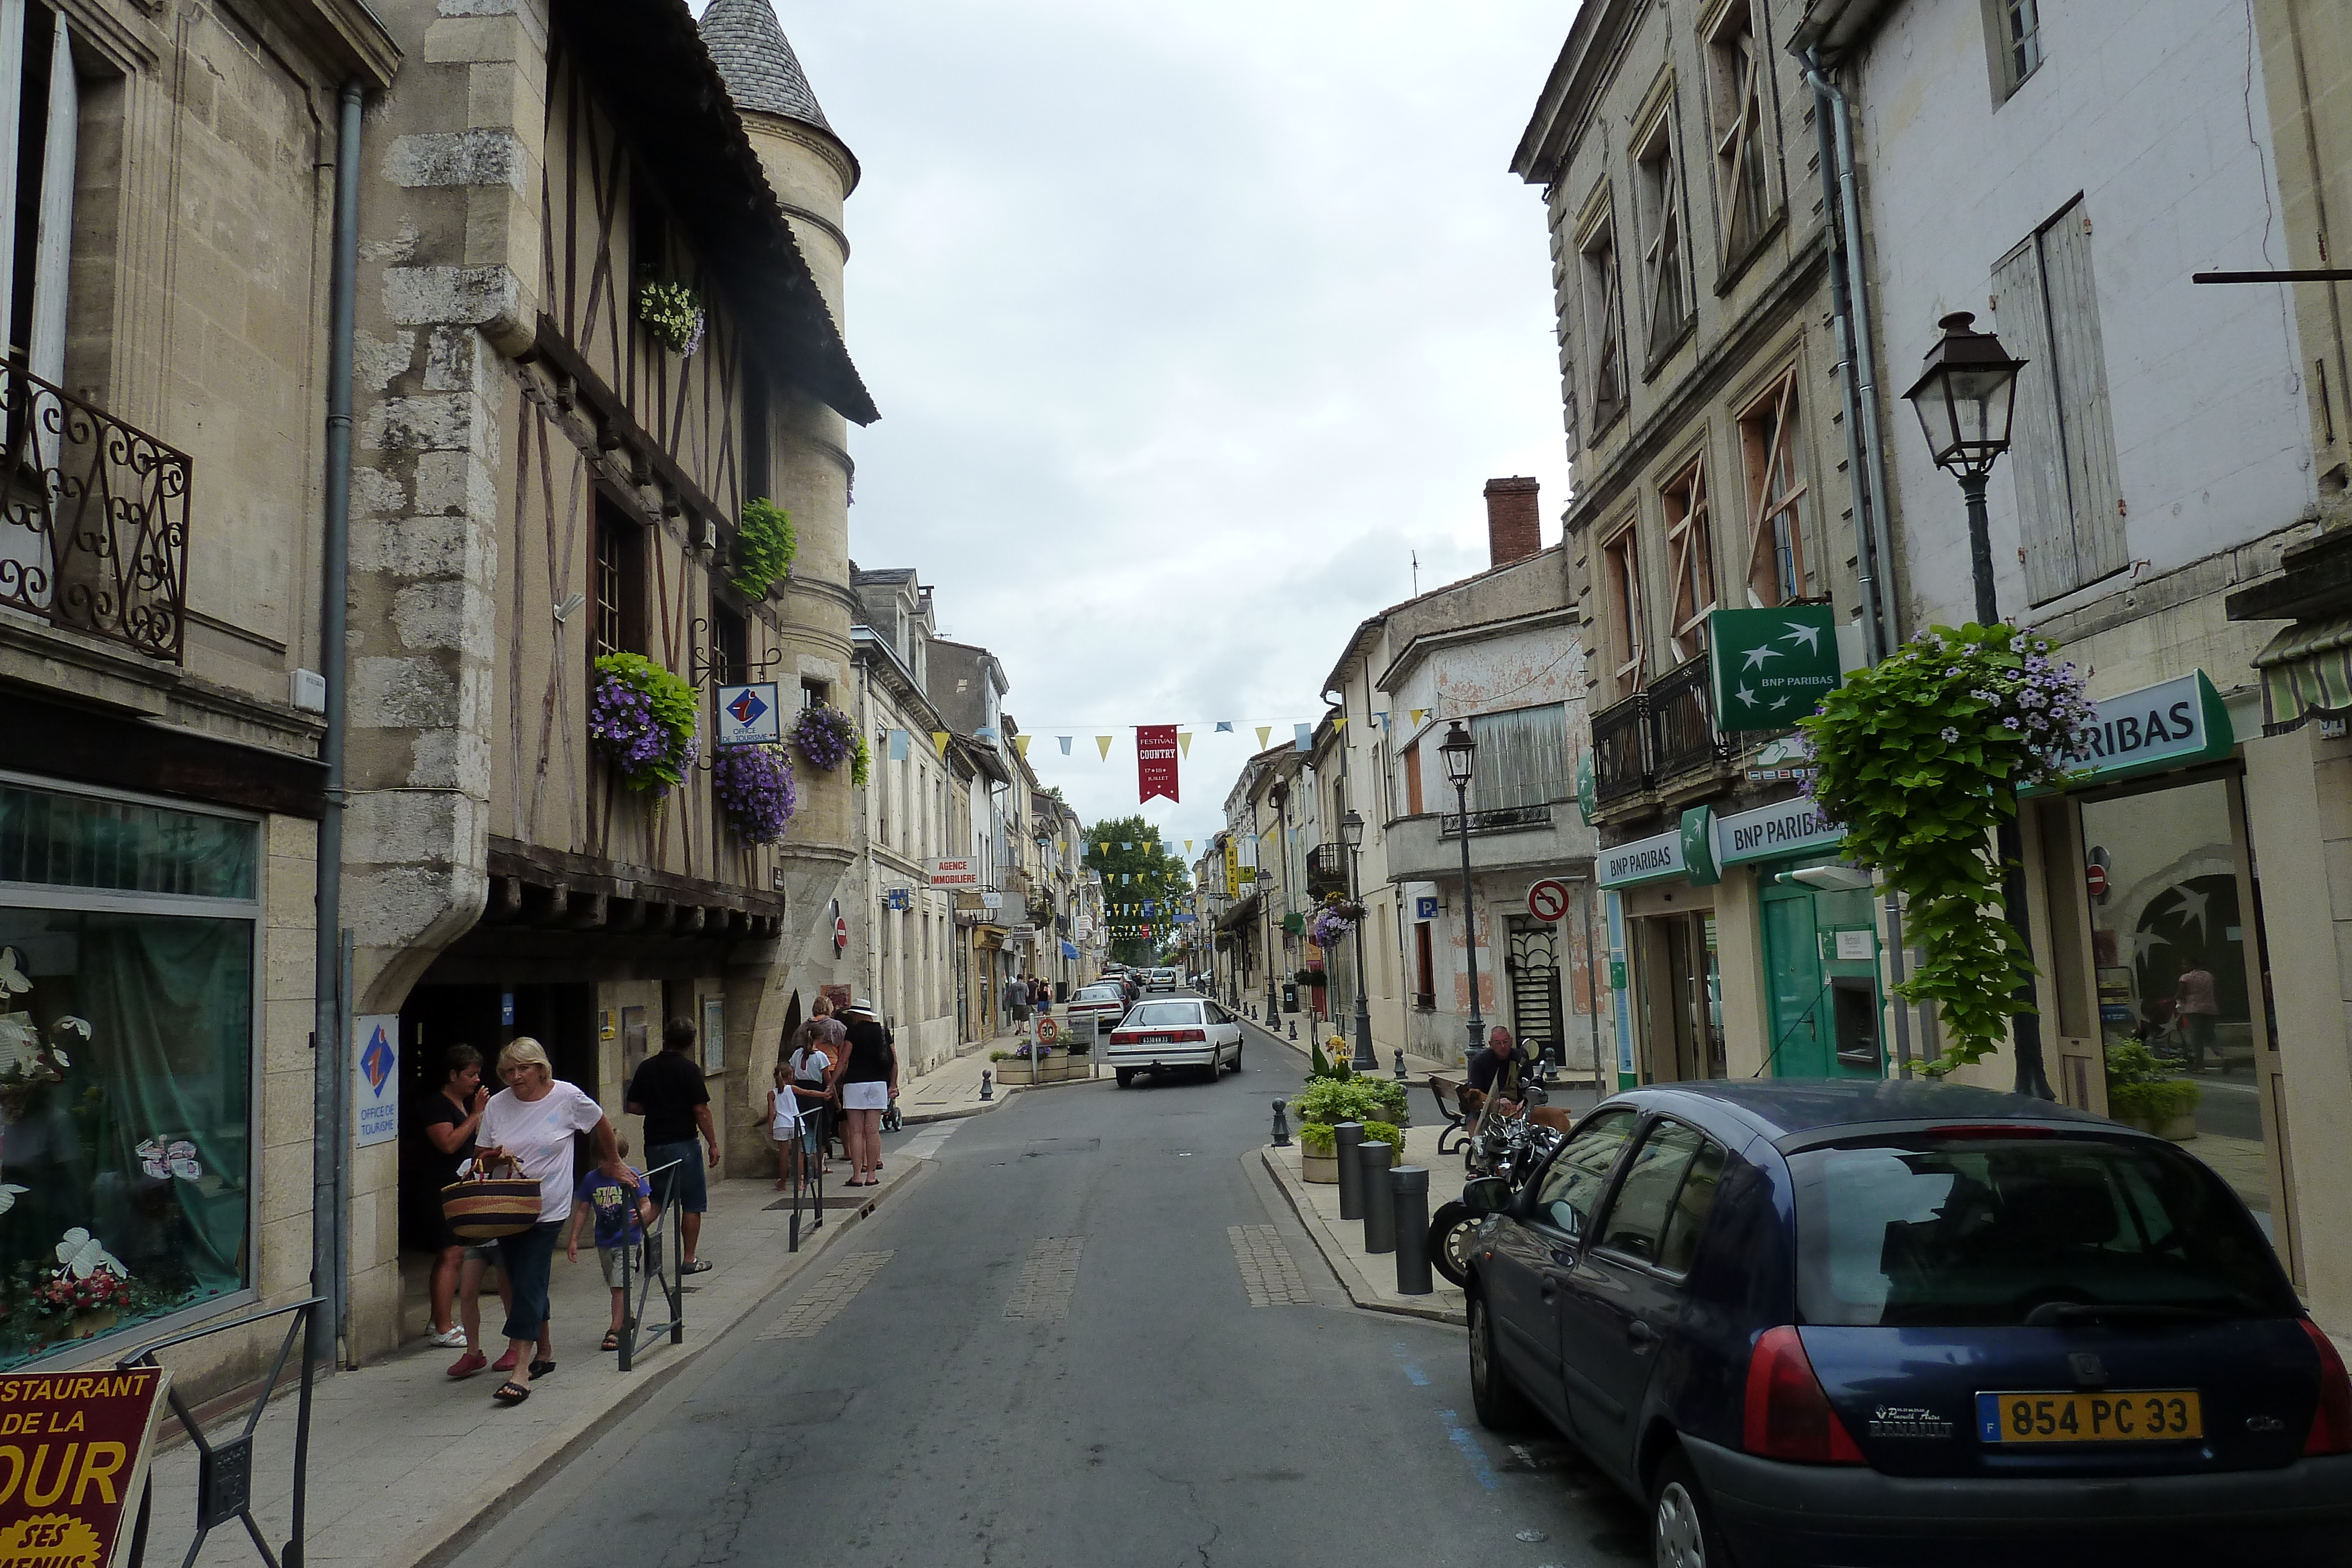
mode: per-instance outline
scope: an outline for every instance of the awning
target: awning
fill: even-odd
[[[2292,732],[2315,713],[2338,713],[2352,708],[2352,614],[2326,620],[2298,622],[2275,636],[2254,658],[2254,665],[2262,672],[2266,736]]]

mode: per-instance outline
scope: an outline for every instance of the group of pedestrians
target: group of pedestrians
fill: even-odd
[[[688,1019],[672,1019],[664,1030],[663,1050],[639,1065],[625,1093],[625,1110],[643,1118],[645,1170],[628,1163],[629,1146],[592,1095],[556,1077],[543,1046],[527,1036],[509,1041],[497,1056],[498,1092],[484,1082],[481,1053],[461,1043],[444,1053],[445,1082],[419,1117],[445,1184],[508,1166],[539,1186],[539,1219],[517,1235],[468,1244],[442,1218],[431,1285],[432,1343],[462,1351],[447,1375],[463,1380],[488,1369],[506,1375],[493,1398],[517,1406],[556,1367],[549,1300],[554,1251],[561,1237],[569,1260],[577,1261],[582,1228],[593,1221],[593,1239],[611,1300],[611,1320],[600,1348],[615,1352],[631,1326],[624,1287],[625,1249],[641,1247],[661,1210],[677,1210],[684,1274],[709,1270],[698,1249],[708,1201],[707,1172],[721,1161],[707,1082],[692,1052],[698,1032]],[[893,1034],[861,999],[835,1019],[824,1001],[794,1036],[768,1099],[765,1124],[779,1151],[780,1186],[797,1161],[821,1160],[826,1133],[837,1129],[853,1170],[848,1186],[879,1185],[881,1119],[899,1091]],[[492,1268],[504,1313],[505,1353],[492,1362],[480,1328],[479,1293]],[[574,1141],[586,1136],[592,1165],[574,1178]]]
[[[1037,1038],[1031,1026],[1033,1020],[1050,1020],[1055,997],[1053,984],[1041,977],[1017,977],[1007,982],[1006,996],[1014,1024],[1014,1032],[1025,1040]]]

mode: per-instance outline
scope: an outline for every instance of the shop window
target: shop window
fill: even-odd
[[[1802,540],[1801,504],[1806,488],[1798,460],[1799,432],[1795,373],[1792,370],[1739,415],[1738,425],[1745,481],[1749,547],[1747,566],[1748,603],[1762,609],[1809,596],[1808,565]]]
[[[1717,607],[1710,521],[1704,463],[1696,460],[1661,488],[1670,568],[1672,603],[1667,622],[1672,658],[1678,664],[1706,651],[1707,617]]]
[[[0,915],[0,1190],[10,1200],[0,1239],[0,1364],[20,1362],[237,1293],[250,1284],[257,829],[254,821],[0,784],[0,879],[15,884]]]

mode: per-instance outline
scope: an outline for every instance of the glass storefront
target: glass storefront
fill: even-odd
[[[259,822],[0,780],[0,1364],[12,1364],[238,1291],[249,1282]]]

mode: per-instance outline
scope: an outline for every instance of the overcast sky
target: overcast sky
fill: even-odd
[[[915,567],[936,590],[941,631],[999,654],[1034,769],[1090,820],[1137,810],[1133,726],[1172,721],[1194,731],[1179,804],[1143,808],[1167,839],[1202,850],[1260,724],[1282,737],[1324,710],[1317,692],[1356,622],[1413,591],[1412,551],[1423,591],[1486,565],[1483,481],[1513,473],[1540,478],[1546,543],[1555,541],[1566,479],[1542,203],[1507,166],[1576,8],[1570,0],[1194,0],[1181,6],[1063,0],[780,0],[780,16],[831,122],[861,160],[865,179],[848,204],[847,341],[884,417],[851,437],[857,470],[850,542],[861,567]],[[1106,763],[1094,737],[1117,736]]]

